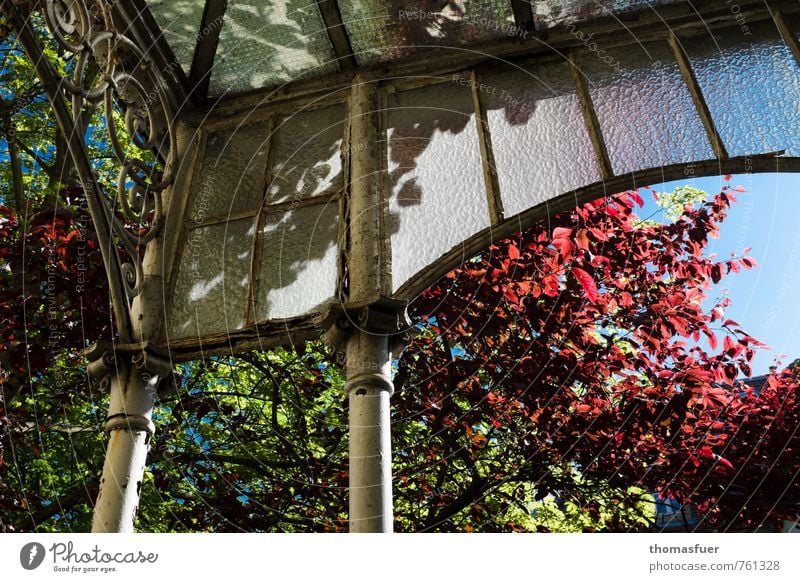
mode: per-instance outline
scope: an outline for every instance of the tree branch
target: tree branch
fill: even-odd
[[[64,511],[83,501],[92,505],[97,493],[98,481],[97,477],[93,477],[81,482],[81,483],[49,505],[45,506],[30,514],[25,518],[12,525],[15,531],[22,531],[31,524],[31,529],[35,529],[41,523]]]
[[[15,209],[18,215],[22,213],[24,202],[24,186],[22,168],[17,141],[14,136],[9,136],[7,143],[11,169],[14,197]]]
[[[37,153],[19,140],[17,143],[20,149],[34,160],[43,170],[48,176],[52,180],[55,174],[54,166],[46,161],[39,155]]]

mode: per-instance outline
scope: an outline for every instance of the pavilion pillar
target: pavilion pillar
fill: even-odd
[[[393,524],[390,418],[390,399],[394,391],[391,376],[392,347],[405,319],[405,303],[386,298],[389,278],[383,240],[384,204],[381,188],[382,178],[380,127],[381,98],[377,81],[365,75],[356,75],[351,86],[348,129],[345,146],[347,163],[346,234],[347,259],[346,263],[348,287],[344,304],[335,316],[336,323],[331,329],[338,338],[331,342],[338,348],[343,348],[347,379],[346,386],[349,408],[349,531],[355,533],[371,533],[392,532]]]
[[[132,532],[147,455],[154,429],[151,418],[159,380],[174,376],[168,352],[152,343],[164,336],[164,299],[178,247],[199,140],[195,130],[177,120],[172,107],[183,106],[185,95],[163,79],[159,51],[140,35],[139,12],[124,2],[42,2],[41,11],[52,38],[63,52],[63,56],[79,64],[66,79],[45,54],[29,15],[34,3],[2,2],[0,8],[32,64],[53,108],[56,121],[65,138],[84,192],[107,274],[117,341],[113,344],[101,342],[86,350],[89,373],[110,388],[110,405],[105,428],[110,437],[93,522],[94,532]],[[100,104],[104,107],[110,146],[120,166],[116,193],[111,194],[101,185],[85,140],[88,128],[85,124]],[[126,131],[133,146],[156,156],[153,164],[131,155],[120,139]],[[124,125],[115,120],[115,104],[125,103]]]
[[[134,531],[135,517],[139,502],[147,456],[155,429],[151,419],[159,380],[172,374],[172,367],[168,357],[158,352],[149,344],[117,344],[113,346],[103,343],[92,347],[86,355],[90,359],[89,373],[101,379],[110,386],[110,402],[104,430],[109,436],[102,476],[94,511],[92,533],[129,533]]]
[[[110,400],[105,429],[109,437],[99,491],[94,511],[92,532],[132,533],[140,496],[147,457],[155,430],[151,417],[159,386],[174,388],[174,366],[168,349],[154,343],[153,339],[163,337],[164,315],[164,297],[178,251],[180,228],[185,215],[191,180],[198,153],[198,134],[193,128],[176,121],[173,126],[175,140],[171,145],[174,150],[170,168],[173,178],[170,186],[158,194],[161,198],[161,231],[147,245],[142,258],[140,285],[128,308],[134,343],[96,344],[87,353],[90,374],[103,380],[110,390]]]
[[[387,336],[358,330],[349,337],[346,348],[347,381],[346,386],[349,408],[349,531],[365,533],[392,532],[393,526],[390,415],[390,400],[393,390],[390,372],[390,356]]]

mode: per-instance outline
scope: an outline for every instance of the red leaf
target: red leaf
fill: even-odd
[[[559,293],[559,287],[558,278],[554,275],[550,274],[543,277],[544,289],[544,293],[549,296],[557,296]]]
[[[572,234],[572,229],[563,227],[556,227],[553,232],[553,239],[567,238]]]
[[[607,257],[600,255],[595,255],[591,261],[591,265],[598,268],[602,266],[607,269],[611,269],[611,261]]]
[[[749,257],[745,257],[741,259],[741,261],[742,265],[748,269],[756,268],[758,265],[754,258]]]
[[[513,304],[519,304],[519,298],[515,292],[513,290],[506,288],[504,291],[504,295],[508,301],[509,301]]]
[[[589,251],[589,241],[588,234],[586,229],[581,229],[576,233],[575,238],[578,248]]]
[[[723,348],[726,352],[734,349],[734,345],[732,340],[731,340],[730,336],[726,335],[725,334],[723,341]]]
[[[602,230],[598,228],[590,227],[588,229],[597,240],[601,242],[607,242],[608,238],[607,234]]]
[[[508,247],[508,255],[512,260],[519,259],[520,257],[520,252],[518,248],[515,244],[511,243]]]
[[[732,464],[728,460],[721,456],[717,459],[720,464],[729,469],[733,469],[734,468]]]
[[[592,276],[582,269],[575,267],[571,271],[583,289],[589,302],[595,303],[599,295],[596,284]]]
[[[572,255],[574,249],[574,245],[569,238],[555,238],[553,241],[553,245],[557,248],[564,259],[569,259]]]
[[[719,282],[722,277],[722,273],[720,264],[713,264],[711,271],[711,276],[712,280],[715,284]]]

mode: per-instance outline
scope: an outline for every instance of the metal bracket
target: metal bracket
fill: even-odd
[[[121,369],[135,369],[151,397],[162,396],[175,389],[177,380],[168,350],[152,342],[130,343],[113,343],[102,341],[94,344],[85,350],[84,354],[88,361],[87,369],[91,377],[106,382]],[[131,414],[124,407],[116,412],[111,411],[106,420],[105,432],[121,429],[132,431],[144,431],[151,435],[156,431],[151,418],[138,414]]]
[[[390,336],[390,348],[393,354],[399,354],[417,332],[407,313],[407,301],[382,296],[372,303],[360,303],[338,304],[329,306],[326,312],[317,318],[315,325],[322,330],[325,342],[337,352],[342,351],[350,334],[359,331]]]
[[[177,390],[180,379],[180,375],[174,371],[169,350],[150,341],[138,343],[114,343],[102,341],[94,344],[84,351],[84,356],[88,359],[87,370],[91,378],[100,379],[105,378],[114,373],[117,363],[117,358],[121,356],[129,358],[132,365],[144,376],[158,379],[156,390],[158,396],[162,397]]]
[[[101,378],[111,373],[118,354],[129,356],[132,364],[138,369],[156,376],[163,377],[173,373],[173,367],[168,350],[149,341],[138,343],[114,343],[102,341],[94,344],[85,350],[84,354],[89,363],[87,367],[90,375],[95,378]]]

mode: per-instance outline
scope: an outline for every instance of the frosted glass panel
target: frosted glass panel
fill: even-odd
[[[494,39],[507,38],[529,39],[530,31],[516,26],[510,0],[465,0],[430,2],[421,2],[413,0],[338,0],[343,22],[348,33],[358,63],[363,64],[400,59],[416,52],[440,46],[469,46]],[[534,26],[538,30],[610,15],[627,13],[660,5],[677,3],[678,0],[550,0],[531,2]]]
[[[510,0],[463,0],[456,2],[442,2],[422,3],[417,0],[401,0],[390,2],[383,0],[338,0],[343,22],[347,31],[358,63],[365,64],[398,59],[420,50],[430,49],[439,46],[461,46],[517,34]]]
[[[205,3],[205,0],[154,0],[147,3],[156,22],[162,30],[165,38],[186,74],[190,71],[197,42],[197,37],[200,30]]]
[[[785,149],[787,155],[800,155],[800,80],[798,67],[790,51],[779,38],[773,25],[750,25],[751,34],[746,44],[741,44],[739,29],[715,32],[713,40],[707,36],[691,38],[683,41],[709,109],[730,156],[769,152]]]
[[[261,271],[259,277],[255,311],[257,320],[287,318],[320,311],[321,306],[335,299],[337,273],[338,235],[338,203],[333,199],[329,204],[298,208],[282,213],[266,214],[263,231]]]
[[[301,111],[283,120],[277,129],[274,144],[272,179],[268,189],[267,204],[301,199],[336,191],[342,188],[342,173],[341,146],[343,138],[346,110],[344,104],[312,111]]]
[[[181,260],[170,313],[169,328],[172,339],[227,332],[243,327],[251,260],[251,252],[255,226],[253,218],[224,224],[196,228],[189,232]]]
[[[352,49],[358,64],[367,64],[379,61],[387,61],[413,52],[412,47],[403,47],[400,41],[402,36],[396,28],[396,19],[392,14],[391,7],[383,0],[338,0],[343,23],[348,34]]]
[[[551,28],[559,24],[575,22],[617,14],[621,14],[666,4],[677,4],[681,0],[544,0],[530,1],[533,7],[534,21],[537,29]]]
[[[585,51],[580,56],[578,62],[581,72],[588,78],[589,89],[605,141],[614,174],[621,174],[662,165],[714,158],[707,136],[688,90],[683,81],[671,49],[666,42],[651,42],[646,44],[606,50],[602,61],[597,53]]]
[[[390,196],[388,225],[391,235],[393,283],[395,290],[416,273],[473,234],[489,226],[487,195],[484,183],[475,116],[470,90],[464,86],[449,81],[444,83],[393,95],[389,101],[388,124],[388,161]]]
[[[599,180],[600,176],[594,151],[588,134],[569,65],[565,62],[521,70],[512,68],[479,75],[479,81],[488,87],[481,95],[488,121],[502,200],[506,217],[512,216],[554,196]]]
[[[321,16],[314,0],[304,0],[300,2],[265,2],[261,0],[229,0],[220,37],[210,82],[210,93],[219,94],[227,91],[236,92],[268,86],[276,86],[308,74],[316,76],[337,71],[334,54]]]
[[[265,184],[266,150],[269,128],[265,122],[251,125],[235,127],[223,132],[208,134],[199,177],[193,186],[195,194],[192,209],[192,218],[199,222],[208,217],[238,212],[257,208],[262,200]]]

